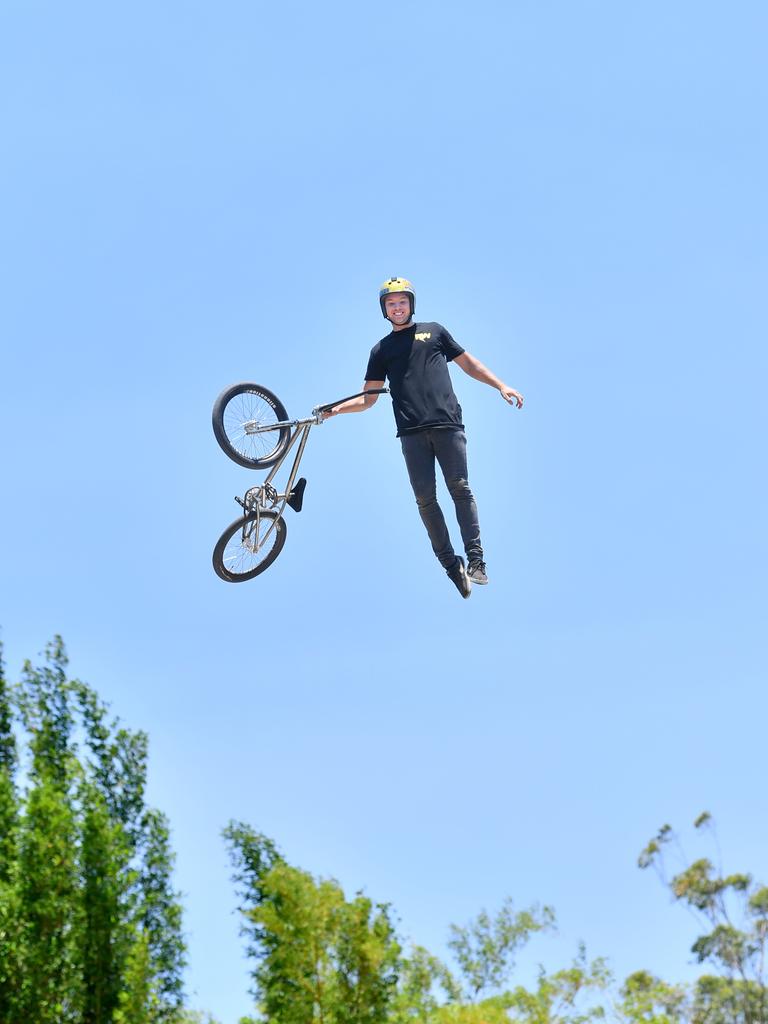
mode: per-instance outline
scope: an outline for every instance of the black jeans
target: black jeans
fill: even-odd
[[[466,437],[463,430],[447,428],[429,428],[401,436],[401,444],[409,476],[421,517],[427,530],[434,552],[443,567],[449,568],[456,559],[443,514],[436,497],[435,459],[439,464],[449,492],[454,502],[465,552],[468,560],[483,559],[476,503],[467,481]]]

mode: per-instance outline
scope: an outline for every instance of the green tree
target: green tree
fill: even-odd
[[[455,958],[464,981],[467,1001],[475,1001],[486,991],[499,988],[508,978],[514,966],[514,957],[517,951],[525,945],[535,933],[552,929],[555,925],[555,915],[550,907],[534,907],[515,913],[512,900],[508,898],[493,919],[484,910],[467,926],[450,925],[451,937],[447,943]]]
[[[21,682],[11,689],[0,671],[0,903],[0,1020],[5,1024],[161,1024],[177,1021],[181,1004],[182,937],[180,904],[171,884],[173,858],[164,816],[143,806],[147,737],[107,722],[107,712],[92,689],[66,676],[67,657],[59,637],[46,650],[46,663],[38,669],[26,663]],[[24,786],[17,790],[13,776],[20,756],[14,736],[14,723],[21,742]]]
[[[175,858],[171,848],[169,824],[165,815],[154,809],[147,809],[142,817],[142,830],[137,848],[139,858],[137,900],[134,918],[148,944],[152,974],[157,996],[158,1004],[153,1020],[169,1022],[174,1020],[183,1001],[182,973],[185,962],[185,945],[182,932],[182,909],[179,898],[172,885],[172,871]]]
[[[0,642],[0,885],[9,881],[10,867],[14,859],[17,822],[17,799],[15,787],[15,774],[17,763],[17,753],[16,742],[13,730],[13,715],[9,689],[6,681],[2,646]]]
[[[16,881],[18,860],[18,800],[15,783],[15,775],[17,764],[17,749],[13,729],[13,715],[10,692],[5,675],[2,647],[0,643],[0,1021],[11,1020],[16,980],[18,976],[20,935]]]
[[[504,996],[494,996],[473,1004],[452,1003],[439,1008],[429,1019],[430,1024],[509,1024],[508,1001]]]
[[[370,899],[358,892],[354,900],[343,902],[337,913],[335,951],[338,1004],[337,1018],[340,1024],[372,1024],[386,1020],[395,996],[400,962],[400,946],[395,936],[387,905],[374,905]]]
[[[690,1018],[689,996],[686,987],[670,985],[646,971],[638,971],[628,977],[621,988],[619,1001],[616,1008],[621,1019],[637,1024],[677,1024]]]
[[[705,857],[686,864],[682,857],[682,868],[669,879],[666,863],[671,850],[675,849],[682,856],[682,849],[677,836],[669,825],[664,825],[641,853],[638,864],[642,868],[653,866],[676,900],[682,903],[693,913],[703,930],[693,943],[692,950],[699,963],[708,963],[717,970],[718,974],[701,976],[695,987],[692,1012],[693,1020],[702,1024],[768,1024],[768,1001],[766,989],[766,941],[768,937],[768,888],[745,873],[727,874]],[[695,820],[694,827],[700,831],[708,831],[717,848],[717,840],[711,816],[706,811]]]
[[[759,1024],[765,1024],[765,999],[760,987],[736,979],[713,975],[702,975],[696,982],[693,989],[692,1006],[690,1019],[693,1024],[745,1024],[750,1021]]]
[[[385,1024],[395,1001],[400,951],[386,904],[374,904],[360,893],[349,902],[336,881],[318,879],[286,862],[272,841],[241,823],[231,823],[224,833],[232,857],[249,955],[254,961],[252,972],[255,996],[264,1019],[274,1024]]]
[[[47,664],[38,670],[26,663],[19,703],[22,722],[30,737],[29,786],[20,819],[16,883],[20,933],[16,998],[11,1021],[34,1021],[38,1024],[60,1024],[81,1019],[82,973],[79,969],[78,939],[83,933],[83,909],[78,890],[77,835],[76,814],[72,792],[77,780],[76,763],[71,745],[74,724],[66,688],[66,654],[58,638],[47,648]]]
[[[400,964],[398,991],[393,1010],[392,1018],[393,1024],[425,1024],[433,1019],[440,1004],[436,992],[437,987],[442,988],[451,1003],[458,1003],[461,998],[461,987],[445,964],[423,947],[417,945],[412,948],[410,957],[403,957]]]
[[[582,1024],[603,1019],[605,1015],[605,1009],[601,1002],[595,1000],[595,996],[601,996],[612,980],[605,959],[599,958],[589,962],[583,945],[570,967],[548,974],[542,969],[539,973],[536,989],[530,990],[518,985],[505,999],[510,1019],[521,1024]]]
[[[126,868],[129,857],[126,844],[121,843],[120,831],[111,822],[103,799],[96,789],[84,782],[80,789],[83,811],[80,839],[81,894],[84,919],[80,952],[83,983],[83,1014],[87,1020],[109,1019],[116,1008],[120,954],[115,948],[115,926],[119,920],[121,891],[123,887],[121,872]]]

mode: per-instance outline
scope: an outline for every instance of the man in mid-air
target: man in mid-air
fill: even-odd
[[[397,429],[412,488],[435,554],[464,599],[470,596],[472,584],[488,583],[475,500],[468,483],[465,431],[460,407],[453,389],[447,363],[453,361],[470,376],[497,389],[506,402],[521,409],[524,396],[507,385],[455,341],[446,329],[436,322],[418,323],[414,322],[415,296],[413,285],[405,278],[391,278],[383,284],[378,295],[382,313],[392,326],[392,331],[372,348],[366,372],[364,390],[380,388],[389,383]],[[441,508],[437,502],[435,460],[439,464],[454,505],[468,564],[455,554]],[[373,394],[352,399],[328,411],[327,416],[364,411],[374,405],[379,395]]]

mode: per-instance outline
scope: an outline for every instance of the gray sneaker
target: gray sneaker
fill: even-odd
[[[484,585],[488,583],[488,578],[486,574],[486,567],[484,562],[478,559],[474,559],[469,562],[467,574],[472,583],[480,585]]]
[[[465,568],[463,559],[457,555],[456,561],[450,568],[446,570],[447,574],[459,591],[463,598],[467,599],[470,595],[472,585]]]

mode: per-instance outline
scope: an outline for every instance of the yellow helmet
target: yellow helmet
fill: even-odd
[[[404,278],[396,277],[392,277],[383,283],[380,289],[379,294],[380,307],[385,318],[387,318],[384,302],[387,295],[395,293],[404,293],[409,295],[411,316],[414,316],[415,304],[415,293],[414,288],[411,282]]]

